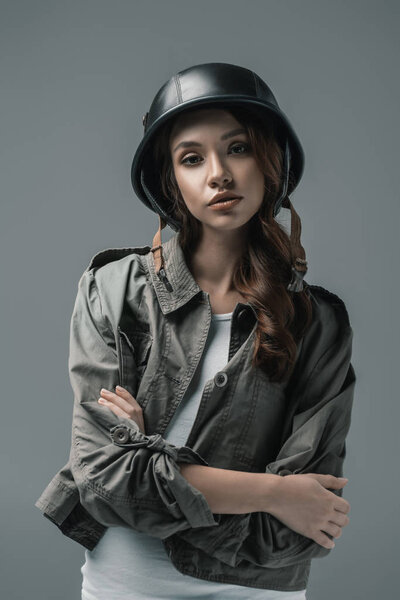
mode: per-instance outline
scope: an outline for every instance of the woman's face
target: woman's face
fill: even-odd
[[[264,194],[264,175],[257,165],[245,130],[235,118],[227,110],[210,108],[184,113],[177,118],[170,135],[169,145],[175,176],[187,208],[204,226],[221,230],[230,230],[239,228],[248,222],[261,206]],[[222,210],[212,209],[208,204],[215,194],[227,191],[243,198],[233,207]]]

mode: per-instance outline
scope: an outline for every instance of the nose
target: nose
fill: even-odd
[[[225,163],[219,158],[217,154],[213,154],[209,160],[209,169],[208,182],[211,188],[216,185],[220,187],[226,186],[226,184],[232,181],[232,176]]]

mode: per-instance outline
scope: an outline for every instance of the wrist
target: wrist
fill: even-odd
[[[282,492],[282,488],[284,484],[284,478],[279,475],[273,474],[263,474],[263,484],[264,482],[262,500],[262,506],[259,510],[273,514],[279,504]]]

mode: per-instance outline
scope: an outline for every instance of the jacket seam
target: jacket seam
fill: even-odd
[[[189,567],[184,563],[178,560],[173,563],[180,571],[180,572],[204,579],[224,583],[229,583],[245,585],[256,589],[260,587],[259,582],[257,582],[257,586],[254,586],[254,581],[250,579],[238,577],[234,575],[222,574],[223,575],[214,574],[210,571],[206,571],[198,569],[195,567]],[[264,589],[271,589],[271,585],[278,585],[282,582],[275,578],[268,581],[269,582],[261,587]],[[275,587],[276,591],[302,591],[297,587]],[[296,585],[306,586],[308,581],[308,577],[303,577]],[[298,566],[303,565],[307,568],[310,564],[310,560],[302,562],[298,562]]]

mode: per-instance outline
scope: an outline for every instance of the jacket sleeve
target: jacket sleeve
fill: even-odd
[[[343,463],[346,453],[346,437],[350,426],[354,389],[356,380],[351,358],[353,332],[348,321],[347,312],[339,314],[336,310],[330,314],[325,327],[318,326],[309,340],[298,366],[298,371],[302,372],[292,390],[292,411],[288,410],[288,434],[275,460],[266,466],[266,473],[284,476],[290,474],[312,473],[332,474],[338,477],[343,475]],[[243,559],[257,565],[279,568],[328,555],[331,551],[313,540],[294,531],[267,512],[253,512],[244,514],[230,514],[216,515],[220,526],[206,531],[201,529],[182,532],[177,535],[212,556],[231,566],[237,566]],[[344,491],[340,490],[329,490],[342,497]],[[304,355],[310,357],[304,362]]]
[[[204,496],[181,475],[177,462],[208,464],[198,453],[185,446],[177,447],[169,443],[158,434],[144,435],[133,420],[117,416],[110,410],[100,406],[97,401],[102,387],[113,390],[119,382],[120,369],[114,328],[102,312],[102,303],[95,280],[94,270],[86,270],[80,279],[70,326],[69,376],[74,395],[70,458],[71,470],[78,489],[81,503],[94,519],[106,526],[123,526],[132,528],[162,539],[183,529],[218,525]]]

